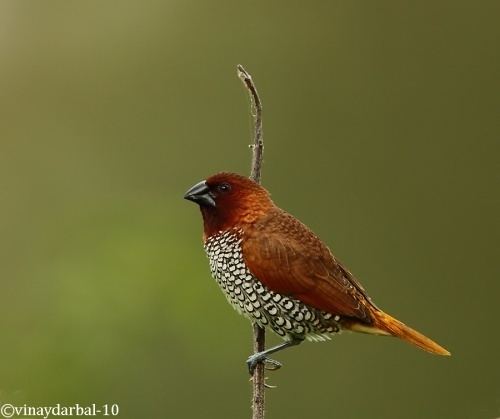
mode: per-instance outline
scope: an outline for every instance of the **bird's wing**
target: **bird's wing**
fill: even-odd
[[[371,324],[370,308],[376,308],[360,284],[346,268],[336,260],[326,245],[308,228],[294,217],[281,210],[277,210],[245,232],[245,238],[242,243],[245,262],[251,273],[274,292],[290,296],[318,309],[337,315],[351,317]]]

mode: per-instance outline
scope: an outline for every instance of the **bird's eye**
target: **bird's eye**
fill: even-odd
[[[221,192],[226,192],[230,191],[231,187],[228,183],[222,183],[218,185],[217,189]]]

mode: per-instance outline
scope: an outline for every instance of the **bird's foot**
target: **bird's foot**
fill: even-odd
[[[280,369],[283,365],[281,363],[273,359],[269,358],[264,354],[260,353],[257,353],[250,356],[246,361],[249,372],[252,377],[256,367],[259,363],[263,363],[266,370],[272,371]]]

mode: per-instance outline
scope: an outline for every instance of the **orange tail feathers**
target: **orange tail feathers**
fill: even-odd
[[[375,327],[391,335],[406,341],[428,352],[439,355],[449,356],[450,352],[422,334],[407,326],[403,323],[389,315],[381,311],[377,311],[374,313],[375,321]]]

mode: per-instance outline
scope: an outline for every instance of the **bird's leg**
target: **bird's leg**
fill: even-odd
[[[253,375],[254,370],[258,363],[264,362],[266,369],[271,370],[276,370],[281,368],[282,364],[277,361],[267,357],[267,355],[283,350],[289,347],[299,345],[304,339],[294,338],[290,338],[292,339],[281,344],[275,346],[263,351],[252,354],[246,361],[250,375]]]

